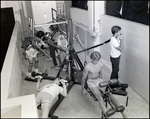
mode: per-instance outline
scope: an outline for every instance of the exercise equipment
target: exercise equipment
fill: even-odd
[[[88,50],[101,46],[110,42],[110,39],[100,44],[90,47],[86,49],[84,49],[80,51],[76,52],[76,54],[87,51]]]
[[[106,87],[106,89],[104,93],[101,89],[100,91],[102,94],[103,99],[105,102],[107,108],[107,104],[108,102],[111,107],[106,113],[107,114],[103,114],[103,111],[102,114],[102,118],[105,118],[110,116],[116,113],[117,112],[123,112],[125,108],[125,107],[121,105],[122,106],[116,107],[114,109],[114,107],[110,99],[109,94],[110,93],[114,94],[113,91],[110,86],[118,84],[118,79],[113,79],[108,81],[104,81],[100,83],[99,82],[99,87]],[[86,78],[84,87],[85,89],[90,95],[94,100],[94,101],[98,101],[97,97],[96,97],[90,89],[87,84],[87,78]],[[74,78],[76,78],[81,84],[82,72],[82,71],[77,69],[76,70],[74,74]],[[127,92],[125,91],[126,93],[120,94],[118,95],[122,95],[125,96],[125,94],[127,95]],[[116,92],[115,94],[117,94]]]
[[[67,64],[68,68],[68,76],[66,78],[69,84],[67,88],[67,92],[69,92],[72,87],[76,84],[81,85],[80,80],[82,76],[82,72],[84,69],[84,67],[77,54],[94,48],[97,47],[101,46],[111,41],[110,40],[110,39],[106,41],[105,42],[89,48],[85,49],[81,51],[76,52],[73,47],[73,38],[72,34],[73,32],[71,26],[72,28],[72,20],[70,19],[69,18],[67,23],[70,25],[70,30],[68,27],[68,31],[71,31],[66,33],[68,33],[67,36],[69,43],[69,51],[68,55],[64,60],[62,64],[61,66],[60,64],[60,69],[56,77],[50,77],[50,80],[54,80],[54,79],[59,77],[60,73],[65,65]],[[53,106],[50,111],[49,116],[51,116],[57,108],[64,98],[64,97],[60,95],[57,97],[59,97],[55,104]],[[111,102],[108,100],[110,100],[108,94],[111,90],[112,91],[109,85],[112,84],[110,81],[106,87],[108,87],[106,91],[107,92],[103,92],[104,95],[103,96],[104,100],[106,103],[107,106],[107,102]],[[96,97],[88,87],[89,86],[85,85],[85,88],[89,94],[93,97],[95,101],[98,101]],[[66,52],[65,50],[59,47],[58,47],[51,42],[49,42],[50,44],[51,45],[58,49],[59,49],[64,52]],[[115,111],[122,111],[123,109],[123,107],[117,107],[117,109]],[[111,109],[110,112],[106,115],[108,116],[114,114],[114,110],[113,112]],[[58,31],[57,27],[56,30],[53,35]],[[40,25],[36,26],[34,27],[39,27]],[[106,85],[102,84],[100,85],[104,86]],[[79,69],[75,68],[78,67]],[[55,24],[54,22],[53,24]],[[110,104],[111,106],[111,103]]]
[[[113,82],[116,81],[116,79],[114,80],[110,80],[108,81],[110,82],[103,81],[105,82],[101,84],[104,85],[105,88],[106,83],[108,86],[106,86],[106,93],[108,90],[111,91],[112,94],[120,95],[125,96],[127,96],[126,105],[127,107],[128,103],[128,98],[127,94],[126,89],[128,86],[128,84],[121,83],[117,80],[117,81],[118,82]],[[73,69],[75,70],[74,73],[74,78],[76,79],[81,83],[82,72],[84,71],[77,69]],[[85,86],[84,87],[88,93],[92,96],[95,101],[99,101],[98,100],[96,97],[91,91],[88,87],[86,80],[87,82],[87,78],[85,81]],[[118,85],[118,83],[120,87],[115,90],[111,88],[113,86]],[[115,85],[113,84],[115,83]],[[122,89],[123,87],[123,91]],[[109,83],[109,85],[108,84]]]
[[[126,108],[122,105],[119,106],[114,108],[114,106],[111,101],[109,95],[109,93],[112,93],[113,94],[112,90],[110,86],[111,85],[116,85],[118,83],[118,79],[111,79],[113,80],[106,81],[99,83],[99,87],[107,87],[105,92],[104,92],[100,90],[100,91],[102,94],[104,100],[106,104],[107,107],[107,101],[111,107],[112,108],[105,113],[105,115],[102,111],[102,118],[106,118],[111,116],[112,115],[116,113],[114,112],[123,112],[125,109]]]

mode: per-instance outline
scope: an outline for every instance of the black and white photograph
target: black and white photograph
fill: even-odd
[[[116,118],[149,118],[149,6],[150,2],[148,0],[140,1],[126,1],[122,0],[116,1],[102,1],[78,0],[56,1],[52,0],[46,1],[45,0],[39,1],[7,1],[3,0],[1,3],[1,118],[47,118],[52,119],[75,118],[95,118],[99,119]]]

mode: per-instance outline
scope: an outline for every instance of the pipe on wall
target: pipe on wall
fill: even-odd
[[[101,32],[101,27],[100,29],[101,25],[99,24],[101,20],[100,15],[105,14],[105,1],[88,1],[88,15],[89,23],[90,35],[95,37],[96,36]]]

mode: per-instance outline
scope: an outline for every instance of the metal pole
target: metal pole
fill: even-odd
[[[99,46],[103,45],[111,41],[109,40],[111,39],[108,40],[103,43],[93,46],[83,50],[76,52],[76,54],[87,51],[88,50],[92,49]]]
[[[45,24],[36,25],[33,27],[41,27],[53,25],[61,24],[65,24],[66,23],[67,25],[67,21],[62,21],[64,22],[57,22],[51,23],[53,22]]]
[[[69,41],[70,49],[72,49],[73,45],[73,32],[72,23],[72,19],[70,17],[68,20],[68,30],[70,33],[70,37]]]

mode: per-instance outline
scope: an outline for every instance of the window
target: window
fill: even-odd
[[[125,19],[140,23],[144,24],[149,25],[149,5],[148,0],[146,1],[106,1],[106,14],[109,15]]]
[[[78,0],[74,1],[72,0],[72,6],[75,7],[83,9],[88,10],[87,1],[87,0],[82,1]]]

